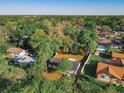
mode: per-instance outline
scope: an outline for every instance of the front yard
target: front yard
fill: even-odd
[[[86,89],[88,92],[86,93],[93,93],[91,92],[95,93],[97,89],[97,93],[100,93],[100,89],[104,89],[106,91],[102,92],[101,93],[123,93],[124,92],[124,88],[120,86],[112,85],[110,85],[110,84],[99,81],[92,77],[87,75],[83,75],[80,77],[79,84],[83,86],[79,86],[77,87],[81,89],[81,91],[79,92],[85,93]]]

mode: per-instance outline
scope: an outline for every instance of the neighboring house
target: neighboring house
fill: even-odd
[[[96,76],[97,79],[103,81],[114,84],[119,85],[124,85],[124,67],[120,67],[108,64],[103,63],[99,62],[101,63],[98,63],[97,67]]]
[[[110,46],[111,40],[109,40],[105,38],[101,38],[98,42],[98,48],[96,50],[96,54],[100,55],[98,54],[101,53],[105,53],[103,52],[107,51],[109,44]]]
[[[118,59],[124,59],[124,53],[112,53],[112,58],[113,60]]]
[[[112,55],[111,64],[119,66],[124,66],[124,54],[122,53],[112,53]]]
[[[28,54],[24,49],[18,48],[9,48],[6,52],[9,56],[10,54],[10,59],[9,57],[10,61],[11,61],[15,63],[31,63],[35,62],[35,58],[34,58],[30,56],[28,56]]]
[[[102,59],[102,63],[103,61],[104,63],[113,65],[122,67],[123,65],[124,67],[124,59]]]
[[[111,40],[104,38],[100,38],[98,42],[99,45],[110,45],[111,44]]]
[[[7,50],[6,51],[7,54],[12,56],[12,57],[16,56],[20,56],[25,55],[27,54],[25,50],[20,48],[10,48]]]
[[[117,49],[122,49],[123,47],[123,43],[122,45],[121,41],[117,40],[112,40],[111,43],[111,47]]]
[[[113,31],[100,31],[98,34],[99,36],[104,37],[115,37],[117,34],[117,32]]]
[[[35,62],[35,59],[29,56],[25,55],[20,55],[12,59],[13,62],[18,63],[31,63]]]
[[[116,66],[124,66],[124,59],[119,59],[113,60],[113,59],[108,63]]]

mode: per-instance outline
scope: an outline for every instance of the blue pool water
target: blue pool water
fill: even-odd
[[[105,52],[107,49],[107,45],[99,45],[98,50],[101,52]]]

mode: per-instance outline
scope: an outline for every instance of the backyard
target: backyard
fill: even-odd
[[[102,57],[94,55],[92,55],[89,61],[86,65],[84,71],[85,74],[90,76],[95,77],[96,70],[97,64],[100,60],[101,62]]]
[[[81,62],[79,61],[83,58],[84,54],[82,55],[80,55],[68,54],[57,53],[55,57],[58,59],[75,59],[76,62]]]
[[[44,72],[41,74],[45,79],[52,80],[57,80],[61,78],[62,77],[62,73],[58,72],[54,72],[48,73],[49,72]]]

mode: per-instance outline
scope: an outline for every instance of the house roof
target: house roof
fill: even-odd
[[[98,72],[102,73],[103,70],[105,70],[110,74],[115,77],[121,80],[124,76],[124,67],[120,67],[116,66],[103,63],[98,63],[97,68],[97,69],[96,73],[100,73]]]
[[[7,52],[16,54],[20,54],[23,50],[24,49],[18,48],[9,48],[7,51]]]
[[[118,66],[123,66],[124,64],[123,60],[121,59],[112,59],[107,63]]]
[[[101,39],[97,42],[100,44],[110,44],[111,42],[111,40],[105,39]]]
[[[112,57],[115,58],[124,58],[124,54],[122,53],[112,53]]]
[[[121,62],[123,66],[124,64],[124,59],[121,59]]]
[[[35,58],[34,60],[32,57],[25,55],[23,56],[18,56],[13,59],[14,62],[19,63],[30,63],[35,62]]]

